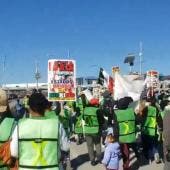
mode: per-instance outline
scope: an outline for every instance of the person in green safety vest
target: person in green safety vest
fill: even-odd
[[[22,103],[25,110],[25,117],[28,117],[29,115],[29,104],[28,106],[29,99],[29,95],[26,95],[23,99],[23,103]]]
[[[70,101],[65,101],[67,102],[62,102],[61,105],[61,111],[59,115],[59,119],[62,124],[68,138],[70,140],[72,132],[72,122],[73,106],[74,102]],[[67,152],[62,151],[64,152],[62,152],[63,162],[65,169],[69,169],[70,170],[71,166],[70,154],[70,150]]]
[[[50,118],[56,118],[57,116],[56,112],[52,109],[52,102],[48,102],[48,104],[47,108],[45,112],[45,117]]]
[[[74,132],[76,135],[76,141],[77,145],[81,144],[83,141],[84,140],[83,135],[83,128],[82,124],[83,120],[83,112],[84,110],[82,101],[81,96],[78,96],[75,104],[76,104],[75,108],[74,110],[76,114],[75,113],[74,122]]]
[[[45,112],[45,117],[54,119],[59,118],[59,120],[63,126],[64,129],[69,140],[70,134],[69,128],[70,126],[69,122],[70,120],[70,116],[67,115],[67,111],[65,108],[64,111],[64,115],[61,115],[61,110],[63,110],[61,107],[62,104],[60,103],[61,104],[57,103],[54,103],[54,106],[52,102],[49,102],[48,106]],[[61,158],[63,166],[65,169],[68,168],[70,169],[71,165],[70,156],[70,150],[66,152],[64,151],[61,152]],[[67,117],[65,119],[65,116],[69,116]],[[67,123],[68,121],[68,125]]]
[[[170,105],[169,104],[169,97],[167,96],[163,98],[162,99],[160,102],[161,113],[160,113],[163,120],[165,114],[165,110],[164,112],[166,106]]]
[[[81,96],[83,107],[83,119],[82,126],[84,135],[85,133],[85,137],[86,139],[88,152],[92,167],[93,165],[94,167],[97,163],[101,162],[101,131],[100,126],[101,128],[100,116],[101,114],[99,109],[99,105],[91,105],[87,100],[86,96],[83,93]],[[94,150],[94,145],[96,149],[96,155],[95,157]]]
[[[139,155],[136,144],[136,126],[137,124],[136,117],[135,113],[133,109],[128,107],[131,102],[133,101],[132,98],[128,97],[125,97],[118,100],[118,108],[119,109],[115,110],[116,119],[115,124],[117,124],[118,130],[118,140],[120,144],[121,151],[123,160],[123,170],[130,170],[130,148],[132,148],[136,155],[137,159],[139,159]]]
[[[18,162],[19,170],[28,170],[32,169],[36,170],[41,169],[56,170],[60,169],[60,150],[67,151],[69,150],[69,142],[62,125],[59,120],[57,116],[54,120],[54,118],[48,118],[44,116],[46,110],[48,106],[48,102],[44,95],[40,93],[35,93],[30,96],[29,102],[30,112],[30,118],[20,119],[17,126],[14,131],[10,145],[11,151],[11,156],[17,158]]]
[[[72,123],[71,119],[72,120],[73,107],[73,103],[72,101],[68,101],[64,103],[63,104],[63,109],[59,116],[59,118],[61,122],[62,123],[67,135],[68,135],[68,138],[70,138],[72,130]]]
[[[159,141],[158,143],[159,132],[161,135],[163,128],[163,124],[161,115],[159,110],[156,105],[156,101],[155,97],[152,97],[147,99],[146,107],[143,110],[141,116],[141,126],[142,130],[141,134],[143,147],[143,151],[144,155],[147,160],[151,160],[155,159],[155,162],[158,163],[160,162],[160,157],[158,149],[158,147]]]
[[[4,90],[0,89],[0,147],[3,151],[4,149],[4,144],[10,140],[15,126],[16,124],[16,123],[10,112],[8,105],[6,92]],[[5,164],[3,160],[3,159],[6,155],[1,154],[6,152],[5,151],[0,154],[0,169],[3,170],[9,170],[9,165]]]
[[[167,104],[164,109],[163,124],[163,140],[164,156],[164,170],[169,170],[170,168],[170,125],[169,127],[170,121],[170,97],[168,97],[167,100]]]

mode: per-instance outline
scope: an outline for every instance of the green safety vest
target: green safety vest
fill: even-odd
[[[59,168],[58,146],[58,133],[59,129],[58,125],[59,121],[58,122],[58,117],[55,119],[47,119],[43,117],[43,118],[34,119],[29,118],[20,120],[18,126],[19,146],[19,170],[31,170],[35,169],[58,170]]]
[[[73,102],[71,101],[67,101],[66,104],[68,107],[73,108]]]
[[[24,107],[28,109],[29,108],[28,101],[29,103],[29,98],[25,98],[24,97],[23,102]]]
[[[148,106],[148,110],[147,117],[142,129],[143,134],[151,136],[155,136],[157,132],[157,125],[156,118],[157,112],[156,108],[152,106]]]
[[[136,141],[136,130],[135,117],[134,112],[132,108],[129,108],[125,110],[116,110],[115,113],[116,115],[119,128],[119,142],[122,143],[132,143]]]
[[[97,117],[97,113],[96,113],[98,109],[97,107],[85,107],[84,109],[84,113],[78,117],[78,119],[75,125],[75,133],[80,134],[78,133],[91,134],[97,134],[99,131],[99,125]],[[84,124],[83,126],[83,122],[84,120]]]
[[[81,114],[77,119],[75,125],[74,133],[75,132],[77,134],[82,134],[83,132],[83,117]]]
[[[76,102],[76,108],[77,106],[80,110],[80,113],[81,115],[77,117],[76,116],[76,120],[74,132],[77,134],[82,134],[83,132],[83,114],[84,110],[81,98],[78,98]]]
[[[56,111],[50,110],[52,111],[46,111],[45,113],[45,117],[48,118],[56,118],[57,116],[55,112]]]
[[[83,113],[84,107],[83,109],[83,104],[81,98],[79,98],[76,103],[76,107],[79,107],[80,111],[80,113]]]
[[[64,115],[59,115],[59,119],[62,124],[64,129],[65,129],[66,134],[69,136],[70,130],[70,122],[69,124],[70,118],[70,114],[71,114],[69,110],[65,109],[64,110]]]
[[[84,133],[87,134],[97,134],[99,131],[99,123],[97,117],[97,110],[100,108],[96,107],[85,107],[84,109],[83,118],[85,122],[84,129]]]
[[[0,146],[9,140],[12,134],[14,127],[15,122],[13,118],[6,118],[1,122],[0,127]],[[0,169],[3,170],[7,170],[10,168],[6,168],[8,167],[1,162],[3,161],[0,161]]]

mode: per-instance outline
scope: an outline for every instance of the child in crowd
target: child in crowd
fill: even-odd
[[[106,138],[106,146],[104,154],[104,159],[103,157],[102,163],[106,168],[106,170],[118,170],[119,168],[120,152],[120,148],[119,144],[115,139],[114,135],[111,133],[109,133]]]

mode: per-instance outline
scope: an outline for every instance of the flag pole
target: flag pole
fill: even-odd
[[[143,52],[142,43],[141,41],[139,45],[140,47],[139,57],[140,63],[140,75],[142,75],[142,64],[143,60],[142,62]]]

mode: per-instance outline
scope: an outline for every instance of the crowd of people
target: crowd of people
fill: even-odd
[[[103,164],[105,170],[118,170],[120,160],[123,159],[123,170],[131,170],[130,160],[130,155],[132,151],[135,155],[139,168],[144,161],[150,164],[154,161],[157,163],[164,163],[164,170],[170,170],[170,129],[169,125],[170,115],[170,93],[162,91],[154,95],[142,99],[134,106],[134,102],[132,98],[128,96],[115,101],[108,90],[103,91],[100,99],[93,99],[89,101],[83,90],[79,93],[75,102],[49,102],[47,98],[39,91],[34,90],[31,95],[26,95],[22,102],[18,99],[14,110],[10,109],[6,92],[0,88],[0,170],[11,170],[49,169],[71,169],[70,152],[70,140],[75,139],[78,145],[86,141],[89,158],[92,167],[98,164]],[[102,152],[102,146],[104,146],[104,155]]]

